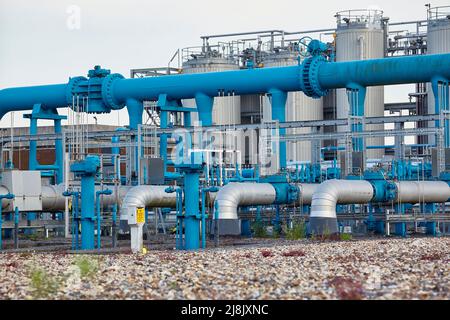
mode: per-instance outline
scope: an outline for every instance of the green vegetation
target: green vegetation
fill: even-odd
[[[340,240],[344,241],[348,241],[352,240],[352,234],[348,233],[341,233],[340,236]]]
[[[86,256],[79,256],[75,258],[75,264],[80,270],[80,274],[81,278],[88,278],[94,276],[97,272],[99,268],[99,263],[98,259],[96,259]]]
[[[295,240],[302,239],[306,237],[306,225],[304,221],[300,221],[298,222],[293,222],[293,224],[291,228],[287,228],[286,233],[286,239],[291,240]]]
[[[44,299],[56,293],[61,285],[61,280],[53,276],[48,274],[45,270],[35,267],[30,272],[31,283],[31,287],[33,291],[33,298],[38,299]]]
[[[255,237],[260,238],[264,238],[268,236],[266,227],[265,226],[261,221],[258,221],[254,222],[252,227]]]

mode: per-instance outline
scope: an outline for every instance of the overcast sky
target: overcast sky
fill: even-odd
[[[392,22],[426,19],[425,0],[346,0],[336,1],[262,0],[254,1],[230,0],[224,1],[202,0],[78,0],[0,0],[0,88],[55,83],[66,83],[69,76],[86,75],[88,70],[97,64],[128,77],[130,68],[165,66],[174,52],[179,48],[201,44],[199,36],[209,34],[274,29],[293,31],[308,30],[318,28],[331,28],[335,26],[334,13],[346,9],[381,8]],[[99,123],[118,124],[124,125],[128,122],[126,112],[121,111],[119,121],[117,114],[98,116]],[[407,90],[391,87],[386,89],[386,101],[406,100]],[[69,28],[74,26],[71,20],[73,4],[81,9],[80,28]],[[22,119],[21,113],[15,112],[15,125],[27,125],[28,121]],[[450,5],[449,0],[432,1],[433,6]],[[1,127],[10,126],[9,113],[0,122]]]

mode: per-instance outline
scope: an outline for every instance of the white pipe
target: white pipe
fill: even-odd
[[[342,180],[332,179],[324,182],[317,188],[313,195],[312,199],[310,221],[311,232],[315,234],[322,234],[326,232],[333,233],[337,233],[336,204],[354,204],[367,203],[374,197],[374,191],[371,183],[364,180]]]
[[[120,212],[120,220],[128,220],[128,208],[139,208],[137,207],[152,208],[158,207],[165,208],[174,208],[176,205],[176,192],[168,193],[165,190],[169,187],[167,186],[142,185],[133,187],[128,191],[123,199]]]
[[[300,194],[299,192],[299,199],[297,204],[304,205],[309,205],[312,203],[312,199],[313,195],[320,185],[321,184],[315,183],[316,184],[306,183],[300,183],[296,185],[299,187]]]
[[[397,195],[394,201],[402,203],[408,203],[412,204],[419,203],[440,203],[447,202],[450,197],[450,189],[449,185],[445,182],[441,181],[401,181],[395,183],[397,187]]]
[[[313,195],[311,210],[310,221],[311,232],[317,234],[323,234],[327,228],[330,233],[337,233],[336,204],[365,204],[370,202],[374,195],[372,184],[364,180],[338,180],[334,179],[323,182]],[[447,183],[440,181],[403,181],[395,183],[397,187],[397,193],[394,201],[413,204],[418,203],[433,203],[446,202],[450,197],[450,188]]]
[[[242,183],[234,182],[228,184],[220,189],[217,193],[215,201],[217,205],[218,215],[218,219],[238,219],[237,210],[239,206],[246,205],[266,205],[273,204],[276,198],[276,189],[269,183],[256,183],[246,182]]]

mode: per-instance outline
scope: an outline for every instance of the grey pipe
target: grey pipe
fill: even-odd
[[[65,209],[65,198],[62,193],[66,190],[64,183],[57,185],[43,185],[41,189],[42,211],[53,212],[60,211]],[[101,200],[103,205],[106,206],[115,204],[116,200],[115,190],[114,186],[108,186],[104,185],[103,189],[111,189],[113,193],[110,195],[102,195]],[[133,187],[127,186],[120,186],[119,191],[119,199],[123,199],[127,192]],[[12,200],[4,199],[2,203],[2,208],[4,209],[8,207]],[[6,194],[10,191],[4,186],[0,186],[0,194]],[[96,186],[94,190],[99,191],[103,188],[101,186]]]
[[[374,197],[374,191],[371,183],[364,180],[342,180],[332,179],[321,183],[314,193],[312,199],[310,221],[311,234],[323,234],[325,233],[334,234],[338,232],[336,213],[336,204],[362,204],[367,203]]]
[[[238,215],[237,210],[239,206],[246,205],[269,205],[275,202],[276,196],[276,189],[269,183],[256,183],[246,182],[242,183],[234,182],[228,184],[220,189],[217,193],[215,202],[216,202],[218,213],[218,219],[238,219]]]
[[[370,182],[363,180],[328,180],[321,184],[314,194],[311,207],[310,226],[312,234],[324,234],[326,229],[331,233],[337,233],[336,204],[362,204],[369,203],[373,197],[373,188]],[[394,184],[397,186],[395,202],[412,204],[419,203],[440,203],[448,201],[450,197],[450,187],[446,182],[438,181],[401,181]]]
[[[296,204],[299,205],[310,205],[312,202],[313,195],[316,191],[320,185],[321,184],[315,183],[316,184],[304,183],[298,183],[297,185],[299,188],[300,193],[299,194],[299,199]]]
[[[276,196],[276,189],[269,183],[253,183],[247,182],[241,183],[236,182],[227,184],[216,193],[210,195],[210,199],[217,202],[218,207],[219,219],[238,219],[238,207],[244,205],[269,205],[274,203]],[[307,205],[311,204],[313,194],[320,184],[297,183],[300,193],[299,200],[294,204],[298,205]]]
[[[449,185],[445,182],[441,181],[401,181],[395,183],[397,187],[397,193],[396,197],[394,201],[402,203],[408,203],[412,204],[419,203],[440,203],[447,202],[450,197],[450,189]]]
[[[153,208],[157,207],[164,208],[172,208],[176,207],[176,192],[168,193],[165,190],[169,187],[167,186],[142,185],[133,187],[128,191],[123,199],[120,212],[120,220],[128,220],[128,214],[127,209],[132,208],[144,207],[145,208]]]

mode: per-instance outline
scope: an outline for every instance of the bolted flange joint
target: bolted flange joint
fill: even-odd
[[[305,60],[304,63],[300,67],[300,75],[301,73],[300,86],[301,90],[309,97],[317,99],[321,98],[323,96],[327,95],[328,91],[321,88],[319,82],[318,75],[319,69],[322,64],[327,62],[326,58],[322,56],[314,56]]]

